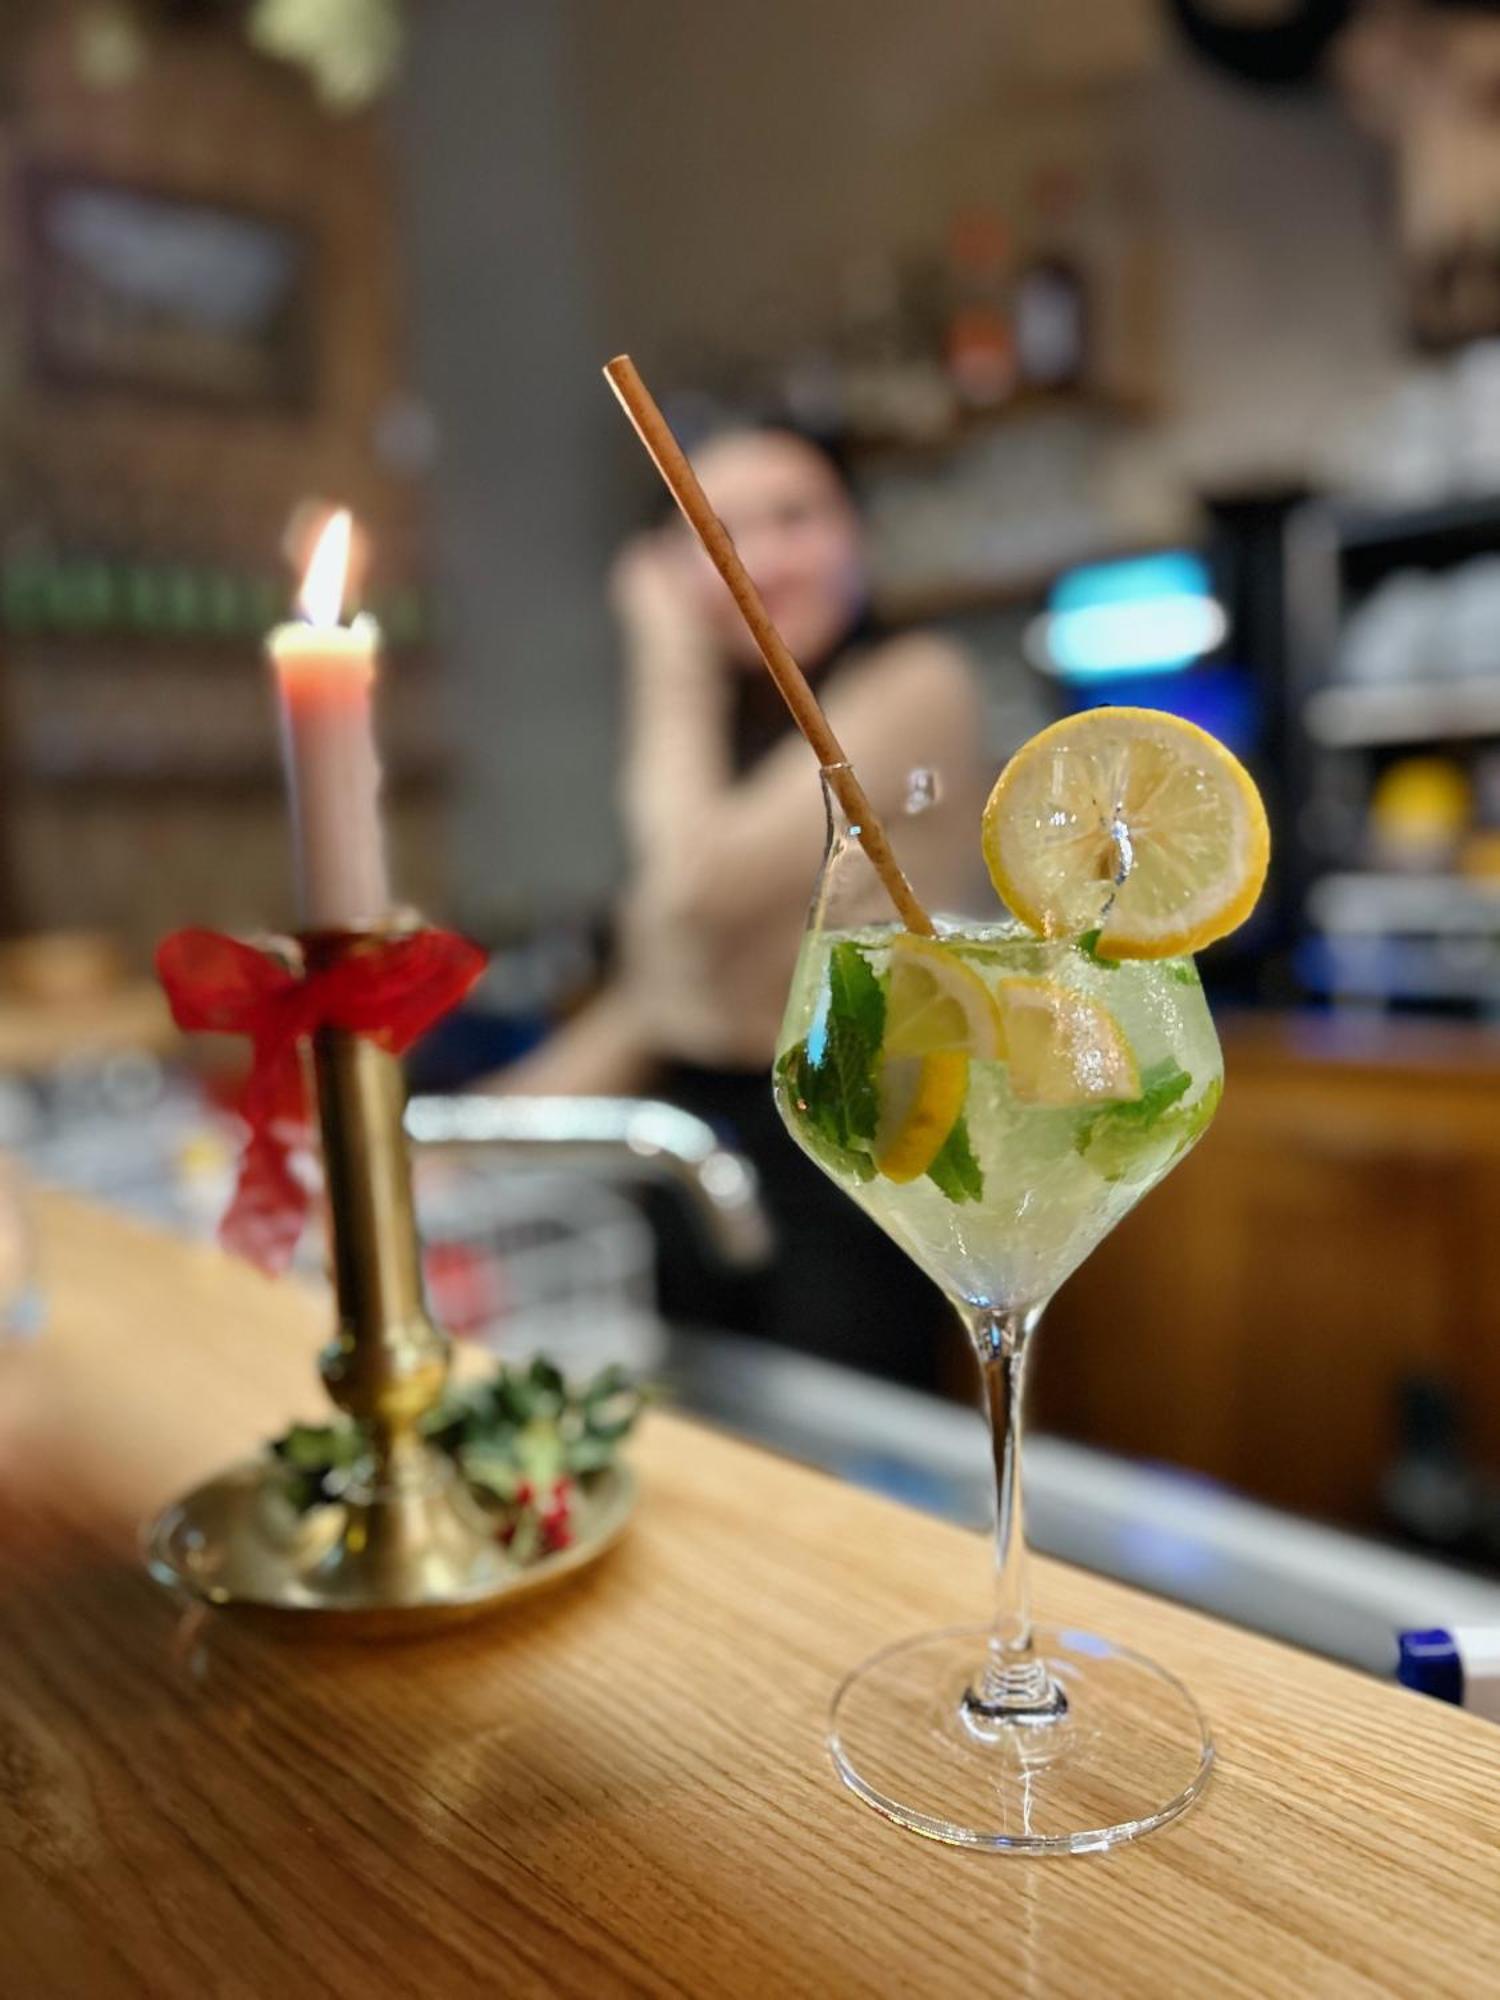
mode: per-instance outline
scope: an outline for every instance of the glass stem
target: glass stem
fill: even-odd
[[[1028,1558],[1024,1530],[1021,1459],[1025,1371],[1032,1336],[1041,1317],[1041,1307],[1025,1312],[975,1312],[967,1323],[980,1362],[995,1474],[995,1556],[997,1603],[984,1669],[963,1700],[971,1720],[994,1724],[1052,1722],[1066,1710],[1066,1699],[1033,1649],[1028,1592]]]

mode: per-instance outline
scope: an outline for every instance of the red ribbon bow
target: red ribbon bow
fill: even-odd
[[[398,1055],[462,999],[485,969],[486,953],[466,938],[435,929],[377,941],[323,969],[296,972],[262,950],[210,930],[190,928],[168,935],[156,951],[157,972],[180,1029],[247,1035],[252,1043],[252,1065],[238,1107],[249,1128],[235,1194],[219,1230],[223,1244],[273,1274],[287,1267],[309,1208],[308,1189],[292,1168],[293,1153],[307,1142],[311,1119],[298,1043],[321,1026],[357,1033]]]

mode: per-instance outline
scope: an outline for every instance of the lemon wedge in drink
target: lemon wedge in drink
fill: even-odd
[[[899,932],[891,942],[884,1030],[877,1083],[880,1111],[874,1149],[876,1169],[887,1179],[900,1184],[918,1179],[933,1165],[962,1113],[968,1089],[970,1060],[999,1060],[1005,1049],[1000,1013],[985,981],[938,940]]]
[[[902,932],[892,939],[882,1053],[888,1058],[914,1057],[957,1051],[980,1060],[997,1060],[1003,1055],[1003,1031],[998,1011],[985,980],[937,940]]]
[[[1035,736],[1010,759],[992,791],[983,819],[983,852],[998,893],[1021,922],[1045,936],[1097,935],[1097,951],[1112,958],[1160,958],[1193,953],[1237,927],[1249,915],[1263,885],[1269,858],[1269,828],[1258,789],[1239,761],[1217,739],[1179,717],[1140,708],[1098,707],[1067,717]]]
[[[932,1166],[962,1113],[969,1085],[969,1057],[958,1050],[942,1050],[926,1056],[883,1058],[877,1082],[880,1112],[874,1145],[874,1162],[879,1173],[891,1182],[906,1183],[919,1179]]]
[[[1014,978],[1001,981],[996,994],[1008,1051],[1010,1090],[1018,1103],[1060,1107],[1138,1099],[1142,1088],[1138,1064],[1121,1026],[1105,1006],[1083,994],[1045,978]]]

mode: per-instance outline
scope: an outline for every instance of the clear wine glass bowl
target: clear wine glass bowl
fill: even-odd
[[[902,1638],[851,1672],[835,1697],[829,1743],[839,1777],[876,1811],[927,1836],[970,1847],[1025,1852],[1086,1852],[1136,1837],[1178,1816],[1204,1788],[1212,1764],[1212,1741],[1194,1700],[1171,1674],[1109,1638],[1032,1623],[1020,1484],[1024,1376],[1043,1309],[1070,1272],[1188,1151],[1211,1119],[1223,1080],[1220,1050],[1195,967],[1187,960],[1104,962],[1083,942],[1042,939],[1001,915],[935,915],[941,948],[986,987],[1005,1030],[995,1055],[943,1057],[927,1072],[921,1055],[893,1052],[892,965],[904,948],[888,894],[824,777],[830,832],[781,1032],[774,1088],[791,1136],[931,1277],[958,1311],[979,1365],[994,1457],[997,1603],[991,1623]],[[947,1136],[926,1170],[910,1173],[925,1151],[920,1139],[892,1154],[892,1127],[916,1123],[926,1099]],[[901,852],[933,842],[931,821],[909,842],[895,829]]]

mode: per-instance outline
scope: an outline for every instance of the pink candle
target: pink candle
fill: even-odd
[[[306,928],[340,928],[377,920],[388,911],[389,896],[379,804],[380,768],[374,740],[372,702],[380,630],[364,615],[347,625],[340,623],[352,523],[348,512],[331,516],[311,557],[298,602],[304,619],[275,628],[267,642],[280,698],[283,750],[291,806],[299,915]]]

